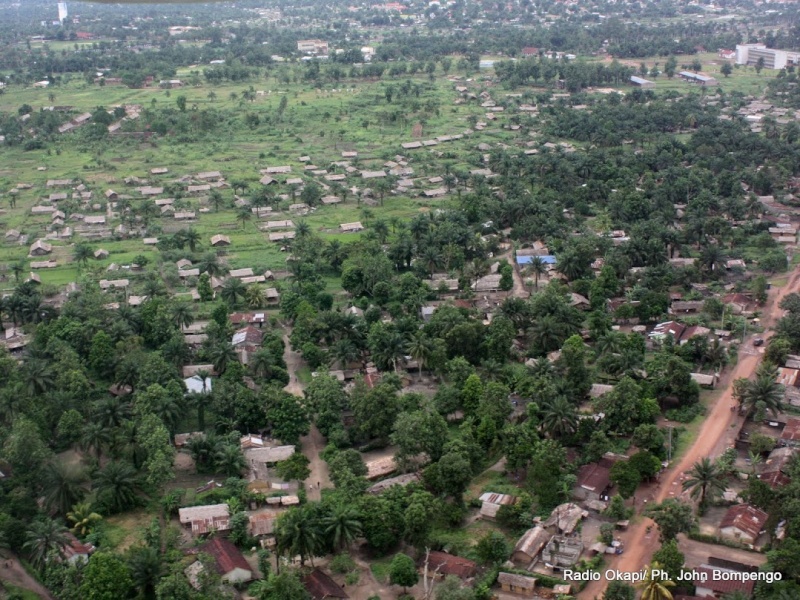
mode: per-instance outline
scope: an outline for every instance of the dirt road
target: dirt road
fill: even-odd
[[[304,483],[309,500],[321,500],[321,489],[333,487],[329,475],[327,463],[318,456],[325,446],[324,438],[315,425],[312,425],[309,434],[301,438],[302,453],[309,459],[310,476]],[[297,376],[298,371],[303,365],[300,354],[291,350],[290,343],[287,335],[283,335],[283,339],[285,346],[284,357],[291,380],[284,390],[296,396],[303,398],[304,386]]]
[[[704,457],[716,457],[733,444],[735,430],[732,426],[740,417],[730,410],[733,400],[733,383],[737,378],[749,377],[754,373],[761,359],[761,349],[753,347],[751,336],[740,348],[737,366],[722,379],[721,391],[709,407],[709,411],[693,444],[677,464],[662,474],[660,485],[645,495],[650,504],[661,502],[665,499],[679,497],[682,492],[682,481],[694,463]],[[653,552],[659,548],[657,529],[650,519],[643,518],[621,537],[625,544],[625,553],[608,561],[606,567],[622,571],[635,571],[650,563]],[[761,323],[765,328],[771,327],[783,313],[778,304],[786,294],[800,291],[800,266],[791,275],[787,285],[772,289],[762,312]],[[607,583],[604,579],[596,582],[592,582],[579,594],[579,598],[588,600],[601,597]],[[768,330],[762,337],[766,338],[771,334]],[[646,530],[653,525],[651,532]]]
[[[29,591],[46,600],[53,600],[53,597],[48,590],[27,573],[15,555],[6,551],[0,557],[0,581]]]

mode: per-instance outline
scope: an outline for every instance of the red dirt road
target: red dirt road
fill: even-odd
[[[735,431],[731,426],[739,417],[730,410],[733,400],[733,380],[750,377],[755,371],[761,359],[759,349],[752,346],[752,336],[740,348],[736,367],[723,377],[721,392],[709,407],[709,411],[693,445],[687,451],[681,461],[661,475],[661,484],[652,493],[644,492],[650,504],[681,496],[683,475],[701,458],[718,456],[724,449],[732,444]],[[604,569],[612,569],[624,572],[638,571],[650,562],[652,555],[659,547],[657,529],[651,519],[643,518],[621,536],[625,546],[625,554],[609,559]],[[800,291],[800,266],[791,275],[787,285],[778,288],[774,287],[762,312],[761,325],[765,328],[771,327],[784,312],[777,306],[786,294]],[[577,596],[583,600],[600,599],[608,582],[602,579],[591,583]],[[766,338],[770,332],[766,332],[762,337]],[[646,530],[653,525],[651,533]]]

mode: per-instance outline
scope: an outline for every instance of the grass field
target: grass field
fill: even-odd
[[[357,169],[377,170],[400,154],[407,155],[417,181],[427,187],[427,178],[442,175],[444,167],[470,169],[481,165],[481,154],[474,149],[480,143],[518,145],[526,140],[504,126],[508,117],[500,112],[498,121],[479,133],[435,148],[403,152],[401,143],[411,140],[413,125],[422,125],[422,139],[461,133],[486,114],[477,103],[458,103],[453,81],[441,76],[432,82],[424,76],[402,77],[394,81],[347,81],[318,87],[286,76],[295,66],[283,65],[263,79],[245,84],[198,85],[169,90],[157,88],[131,89],[117,85],[97,86],[76,75],[64,77],[64,84],[48,89],[9,86],[0,98],[0,110],[13,112],[26,103],[36,111],[51,105],[70,106],[73,114],[126,104],[176,109],[178,96],[185,97],[188,111],[216,110],[220,122],[213,136],[189,142],[176,135],[143,140],[128,138],[87,143],[79,132],[62,134],[44,150],[25,151],[19,147],[0,146],[0,194],[23,182],[33,189],[21,190],[13,208],[0,196],[0,231],[19,230],[26,238],[25,244],[0,240],[0,265],[28,259],[28,245],[49,232],[50,215],[31,215],[31,207],[42,204],[53,190],[45,187],[47,179],[71,179],[82,182],[94,193],[92,214],[106,214],[105,189],[136,197],[137,193],[121,179],[134,175],[162,187],[182,176],[218,169],[228,181],[243,180],[250,182],[249,194],[261,188],[259,169],[269,166],[290,165],[294,176],[326,186],[326,181],[307,172],[298,157],[305,155],[321,170],[342,159],[342,152],[355,151],[359,157],[352,162]],[[178,222],[168,216],[154,220],[162,232],[152,234],[157,237],[191,226],[198,231],[204,244],[198,254],[209,249],[209,240],[216,232],[229,235],[232,243],[224,255],[230,267],[284,271],[286,256],[278,244],[269,243],[256,218],[242,226],[232,208],[200,213],[210,206],[204,197],[178,197],[181,209],[195,212],[198,218],[192,222]],[[321,206],[302,219],[281,211],[297,200],[289,186],[281,185],[275,191],[292,197],[276,204],[273,219],[303,220],[326,240],[353,241],[359,234],[340,234],[339,223],[361,221],[368,229],[375,219],[407,219],[419,212],[449,205],[446,199],[431,200],[409,195],[387,195],[382,205],[365,209],[353,193],[339,206]],[[82,239],[77,235],[53,242],[53,255],[59,267],[39,271],[43,283],[60,286],[80,278],[116,278],[104,272],[111,263],[126,265],[142,254],[157,268],[160,254],[137,238],[91,241],[91,247],[108,249],[110,256],[81,270],[72,261],[73,245]],[[765,71],[758,76],[752,68],[737,68],[729,79],[718,74],[722,61],[709,53],[700,56],[704,72],[719,77],[722,90],[759,94],[772,74]],[[657,90],[694,91],[692,84],[662,76],[656,79]],[[179,68],[178,79],[197,82],[203,66]],[[417,96],[398,99],[398,90],[407,80],[419,89]],[[355,173],[348,176],[346,186],[371,187]],[[242,121],[247,114],[259,116],[260,124],[248,127]],[[152,176],[149,172],[154,167],[168,167],[168,175]],[[242,93],[250,89],[258,93],[252,101],[242,101]],[[482,72],[473,86],[476,91],[486,88]],[[280,119],[274,118],[284,97],[287,105]],[[394,89],[395,102],[387,102],[387,88]],[[227,202],[232,204],[233,190],[222,191]],[[678,65],[691,62],[695,57],[678,57]],[[497,99],[504,95],[501,88],[492,89]],[[0,287],[10,289],[14,282],[7,279]],[[119,224],[119,219],[109,219],[109,228]],[[66,42],[62,50],[69,52],[75,47]],[[622,61],[637,67],[641,60]]]

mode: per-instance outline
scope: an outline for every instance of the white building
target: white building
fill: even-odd
[[[68,10],[66,2],[60,2],[57,4],[58,12],[58,19],[62,26],[64,22],[68,16]]]
[[[766,48],[766,44],[756,43],[754,44],[745,44],[736,46],[736,64],[754,66],[758,63],[759,59],[763,58],[763,66],[766,68],[779,70],[791,65],[800,65],[800,52],[796,52]]]

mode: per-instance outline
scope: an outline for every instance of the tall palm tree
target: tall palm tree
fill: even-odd
[[[112,513],[121,512],[135,505],[139,488],[136,471],[133,466],[126,462],[120,461],[111,461],[96,475],[94,483],[97,493],[98,500],[107,507]]]
[[[83,267],[85,267],[89,259],[94,256],[92,248],[87,245],[83,243],[78,243],[74,248],[73,259],[77,262]]]
[[[562,396],[557,396],[543,406],[543,412],[541,426],[551,437],[558,438],[571,434],[577,429],[578,421],[577,415],[574,407],[567,399]]]
[[[343,550],[361,535],[362,525],[359,519],[359,513],[355,507],[341,503],[334,506],[330,514],[321,520],[323,525],[325,534],[329,539],[333,547],[339,550]]]
[[[49,519],[34,521],[26,533],[23,549],[28,555],[31,562],[36,568],[41,569],[45,566],[48,556],[54,553],[63,558],[63,550],[68,543],[68,530],[60,521]]]
[[[176,302],[171,308],[171,315],[173,322],[177,325],[179,329],[190,326],[195,321],[193,311],[188,302]]]
[[[197,245],[201,242],[201,237],[199,233],[194,228],[190,228],[184,232],[184,239],[192,253],[196,252]]]
[[[553,315],[545,315],[535,321],[528,331],[529,339],[543,351],[548,352],[559,348],[563,340],[562,333],[563,327]]]
[[[684,490],[691,490],[691,497],[696,498],[699,496],[700,507],[705,507],[706,500],[709,495],[714,496],[721,494],[725,491],[726,487],[724,476],[720,471],[717,465],[707,457],[705,457],[695,463],[688,474],[688,478],[682,484]]]
[[[132,580],[139,593],[141,598],[154,598],[155,587],[161,576],[163,567],[162,558],[156,548],[149,546],[140,546],[129,549],[126,557]]]
[[[29,392],[33,395],[40,395],[53,387],[55,383],[55,377],[51,365],[43,358],[31,358],[25,362],[23,370],[23,379],[26,383]]]
[[[394,371],[397,372],[397,359],[403,355],[404,347],[404,343],[401,335],[397,332],[392,331],[383,336],[379,339],[376,347],[372,349],[373,357],[376,362],[380,364],[382,368],[386,368],[391,365]]]
[[[380,243],[384,244],[389,235],[389,231],[387,223],[381,219],[377,219],[372,225],[372,229]]]
[[[242,225],[242,229],[244,229],[247,222],[251,220],[253,216],[252,210],[249,207],[245,206],[240,208],[237,214],[237,220],[241,221]]]
[[[768,411],[776,416],[782,409],[782,403],[784,391],[783,386],[777,383],[777,368],[768,363],[762,363],[757,370],[755,380],[740,379],[734,382],[734,396],[742,405],[742,411],[746,419],[761,411]]]
[[[84,471],[78,467],[54,460],[48,463],[43,470],[41,483],[43,488],[45,505],[51,513],[65,515],[75,503],[81,500],[86,492],[87,477]]]
[[[207,401],[208,388],[207,387],[211,380],[211,371],[204,369],[198,369],[195,374],[202,382],[202,394],[193,394],[194,399],[194,403],[197,409],[198,429],[202,432],[205,428],[205,405]]]
[[[257,376],[266,379],[270,377],[275,366],[275,361],[273,356],[268,349],[262,348],[250,359],[248,366],[252,373]]]
[[[258,284],[251,284],[246,288],[245,295],[245,300],[248,307],[254,309],[259,308],[264,305],[265,295],[263,290]]]
[[[406,344],[406,350],[412,358],[418,362],[419,376],[421,377],[422,371],[425,365],[432,355],[434,350],[433,341],[421,331],[417,331]]]
[[[228,364],[237,360],[237,355],[233,346],[224,339],[222,342],[214,345],[209,351],[209,358],[214,366],[214,370],[219,374],[223,374],[227,368]]]
[[[15,278],[15,282],[19,282],[20,276],[25,272],[26,268],[26,263],[21,260],[11,264],[10,269]]]
[[[247,462],[239,446],[230,444],[221,444],[215,449],[214,456],[214,462],[216,469],[230,477],[239,477],[247,467]]]
[[[97,420],[93,420],[86,423],[81,434],[80,445],[85,451],[93,451],[98,462],[102,454],[103,449],[111,443],[111,433],[107,426]]]
[[[208,252],[202,256],[198,264],[198,268],[201,273],[205,272],[210,276],[215,277],[219,277],[225,274],[228,270],[219,260],[218,256],[213,252]]]
[[[339,361],[340,365],[344,368],[351,362],[358,360],[360,353],[353,341],[347,338],[342,338],[333,343],[330,349],[330,354]]]
[[[91,502],[85,501],[74,505],[67,515],[68,522],[72,524],[71,530],[74,534],[82,537],[88,535],[97,523],[102,520],[102,516],[98,513],[91,511]]]
[[[432,278],[434,273],[440,262],[441,258],[439,251],[434,246],[427,246],[420,257],[422,262],[426,268],[430,277]]]
[[[546,268],[546,264],[543,259],[539,256],[533,256],[530,261],[526,266],[526,270],[531,273],[534,277],[535,286],[538,291],[539,280],[542,275],[546,274],[547,270]]]
[[[232,306],[234,306],[246,295],[246,286],[240,279],[232,277],[225,281],[221,290],[221,295],[222,299]]]
[[[675,587],[675,583],[667,579],[662,579],[659,574],[663,572],[661,565],[657,562],[653,562],[648,569],[644,579],[638,586],[642,591],[641,600],[673,600],[673,596],[669,588]]]
[[[279,517],[276,526],[276,538],[278,553],[290,552],[292,556],[299,554],[302,568],[306,559],[313,556],[320,548],[320,528],[313,515],[306,507],[291,509]]]

